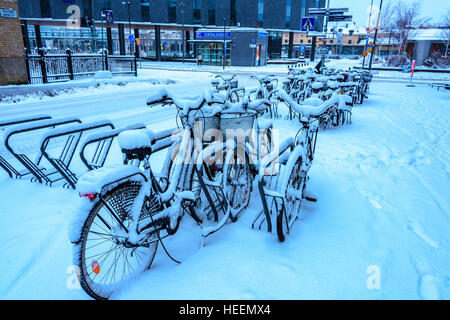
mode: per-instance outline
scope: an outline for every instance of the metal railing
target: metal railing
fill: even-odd
[[[97,71],[108,70],[113,74],[132,75],[137,76],[137,56],[125,56],[109,55],[106,50],[101,54],[74,54],[68,49],[65,54],[46,54],[43,49],[39,49],[37,54],[29,54],[25,51],[25,57],[27,68],[29,83],[34,84],[56,82],[81,79],[92,77]]]

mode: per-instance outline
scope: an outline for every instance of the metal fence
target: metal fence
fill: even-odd
[[[34,84],[65,81],[93,77],[96,71],[108,70],[113,74],[132,75],[137,76],[137,58],[134,56],[122,56],[108,55],[107,50],[102,54],[72,54],[70,50],[66,50],[66,54],[46,54],[43,49],[39,49],[38,54],[31,54],[25,53],[29,83]]]

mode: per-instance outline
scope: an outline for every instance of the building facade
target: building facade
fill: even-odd
[[[0,81],[0,85],[14,84],[27,83],[28,79],[25,62],[23,58],[24,48],[18,10],[18,5],[17,0],[0,0]]]
[[[189,57],[195,57],[196,51],[195,42],[189,41],[195,39],[198,28],[263,28],[268,31],[268,57],[274,59],[281,57],[283,32],[294,33],[301,30],[301,18],[307,16],[307,8],[325,7],[325,0],[131,0],[127,1],[119,0],[18,0],[22,22],[27,33],[24,37],[27,49],[35,49],[43,46],[55,50],[62,50],[78,43],[77,50],[94,52],[104,47],[112,54],[124,54],[133,52],[128,43],[128,37],[130,33],[143,41],[138,54],[158,60],[169,58],[180,58],[183,53]],[[79,31],[67,30],[68,21],[76,12],[80,15]],[[106,23],[101,15],[102,10],[111,10],[114,22]],[[317,17],[316,30],[321,30],[323,22],[321,17]],[[288,55],[292,56],[293,43],[291,43]],[[73,11],[74,6],[80,8],[78,12]]]

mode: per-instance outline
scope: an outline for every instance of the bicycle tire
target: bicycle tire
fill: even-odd
[[[294,165],[290,174],[284,200],[281,205],[281,210],[278,210],[278,204],[277,207],[277,216],[276,220],[277,228],[277,235],[280,242],[284,242],[290,230],[289,229],[288,224],[294,216],[295,220],[296,219],[300,210],[303,197],[304,190],[305,184],[303,180],[306,179],[299,175],[301,170],[302,160],[303,159],[299,158]],[[298,196],[298,192],[301,192],[301,198],[297,199],[294,195]]]
[[[99,300],[107,300],[123,283],[151,267],[157,250],[158,243],[154,242],[148,245],[147,250],[143,249],[142,256],[138,255],[138,250],[143,247],[138,247],[129,252],[129,248],[123,247],[124,251],[119,252],[118,245],[111,234],[103,234],[104,238],[110,236],[110,240],[101,240],[94,238],[88,239],[93,234],[101,237],[102,232],[91,232],[94,225],[107,232],[97,224],[96,218],[105,219],[99,213],[104,205],[99,199],[89,213],[84,223],[81,233],[79,247],[74,256],[77,265],[79,269],[78,275],[81,286],[86,293],[93,298]],[[131,212],[127,212],[125,208],[130,208],[134,203],[141,187],[141,184],[137,182],[125,182],[106,193],[102,199],[112,207],[120,208],[118,215],[124,224],[127,222]],[[130,252],[130,258],[135,257],[139,264],[135,272],[131,271],[126,278],[122,277],[118,282],[102,285],[101,282],[106,275],[106,282],[110,277],[108,274],[114,264],[114,273],[118,270],[117,268],[120,258],[120,253],[125,253],[126,258],[122,258],[123,265],[122,274],[125,274],[125,268],[132,268],[131,261],[127,257]],[[102,253],[98,254],[88,253],[86,249],[92,249],[101,250],[101,244],[107,241],[113,242],[112,246],[106,252],[106,256],[97,257]],[[113,250],[115,257],[113,262],[108,267],[107,260]],[[87,248],[88,240],[94,240],[101,241]],[[100,281],[96,284],[95,279],[102,273]],[[116,276],[114,275],[111,277],[114,282]],[[106,274],[101,272],[106,269]],[[142,262],[138,261],[141,256]],[[113,221],[111,216],[109,222]],[[91,258],[96,258],[90,262]],[[141,212],[141,218],[144,218]],[[104,246],[108,247],[109,243]],[[92,272],[88,273],[91,268]]]
[[[245,155],[243,161],[241,160],[239,154],[242,153],[237,150],[234,150],[233,161],[230,163],[225,163],[223,175],[224,178],[223,185],[225,196],[230,206],[229,217],[232,222],[236,222],[241,213],[248,207],[250,200],[250,195],[252,190],[251,185],[251,170],[248,155],[244,152]],[[240,187],[233,188],[233,186],[238,186]],[[236,194],[238,198],[235,198]]]

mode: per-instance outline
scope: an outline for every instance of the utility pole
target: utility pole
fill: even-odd
[[[371,19],[373,4],[373,0],[371,0],[370,10],[369,14],[369,18],[366,31],[367,31],[368,35],[368,38],[370,37],[370,32],[369,34],[370,29]],[[365,63],[365,61],[366,57],[363,57],[362,69],[364,69]],[[366,44],[368,43],[368,39],[367,39],[366,40]],[[365,49],[363,50],[366,50],[366,46]]]
[[[380,0],[380,4],[378,16],[377,20],[377,24],[375,32],[373,46],[372,45],[372,50],[369,63],[369,72],[371,69],[373,56],[375,52],[376,44],[376,40],[379,27],[379,24],[381,12],[383,0]]]

